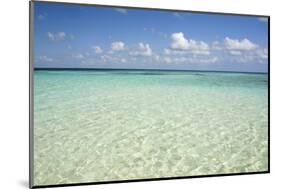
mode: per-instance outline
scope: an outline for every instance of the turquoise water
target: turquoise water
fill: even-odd
[[[107,71],[103,70],[97,71],[40,71],[36,70],[34,76],[34,184],[39,185],[136,179],[183,176],[247,172],[266,171],[268,162],[268,74],[256,74],[212,72],[144,71],[133,71],[123,70]]]

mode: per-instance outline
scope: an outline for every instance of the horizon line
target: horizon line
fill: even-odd
[[[79,71],[88,70],[101,70],[99,71],[106,70],[133,70],[138,71],[136,70],[145,71],[171,71],[194,72],[219,72],[238,73],[244,73],[261,74],[268,74],[268,72],[264,72],[252,71],[254,72],[248,71],[239,71],[221,70],[199,70],[177,69],[157,69],[135,68],[86,68],[68,67],[63,67],[59,68],[51,67],[33,67],[34,71],[38,70],[58,70],[56,71],[65,70]]]

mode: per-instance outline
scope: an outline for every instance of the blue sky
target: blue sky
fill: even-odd
[[[257,72],[267,72],[268,62],[268,25],[267,18],[261,17],[237,16],[164,11],[135,9],[127,9],[103,7],[35,2],[34,25],[34,57],[35,67],[70,68],[116,68],[149,69],[170,69],[240,71]]]

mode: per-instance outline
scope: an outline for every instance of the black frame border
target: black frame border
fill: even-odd
[[[270,16],[266,15],[235,13],[215,12],[201,11],[187,10],[167,9],[159,8],[137,7],[131,6],[109,5],[96,4],[84,3],[64,2],[50,1],[34,0],[30,0],[29,3],[29,188],[50,188],[57,187],[80,186],[91,185],[108,184],[125,183],[138,182],[153,181],[170,180],[174,180],[196,178],[204,178],[219,177],[230,176],[249,175],[266,174],[270,173]],[[266,171],[249,172],[231,173],[216,174],[204,175],[184,176],[170,177],[152,178],[140,179],[120,180],[104,181],[93,182],[77,183],[57,184],[45,185],[33,185],[34,170],[33,169],[34,158],[33,155],[34,148],[33,131],[34,121],[33,112],[34,114],[33,107],[34,94],[33,75],[34,68],[33,65],[33,46],[34,8],[33,6],[34,2],[47,3],[53,4],[74,5],[84,6],[99,7],[120,8],[131,9],[154,10],[158,11],[177,12],[190,13],[207,14],[240,16],[259,17],[266,17],[268,20],[268,64],[268,127],[268,166]]]

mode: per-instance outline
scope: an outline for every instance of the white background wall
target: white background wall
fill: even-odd
[[[9,188],[15,189],[28,187],[28,90],[29,86],[28,79],[28,72],[29,68],[28,57],[28,35],[29,37],[28,18],[29,13],[28,6],[28,0],[8,0],[1,1],[0,8],[0,107],[0,187],[4,189]],[[256,14],[263,14],[271,16],[271,173],[263,175],[233,176],[229,177],[204,178],[150,182],[86,186],[76,187],[80,188],[113,189],[135,188],[136,189],[151,188],[215,188],[219,189],[256,188],[281,188],[281,129],[280,120],[281,114],[279,108],[281,105],[281,78],[280,73],[281,69],[280,50],[279,44],[281,43],[281,7],[278,0],[170,0],[79,0],[67,0],[70,2],[82,2],[103,4],[163,8],[208,11],[226,12]]]

